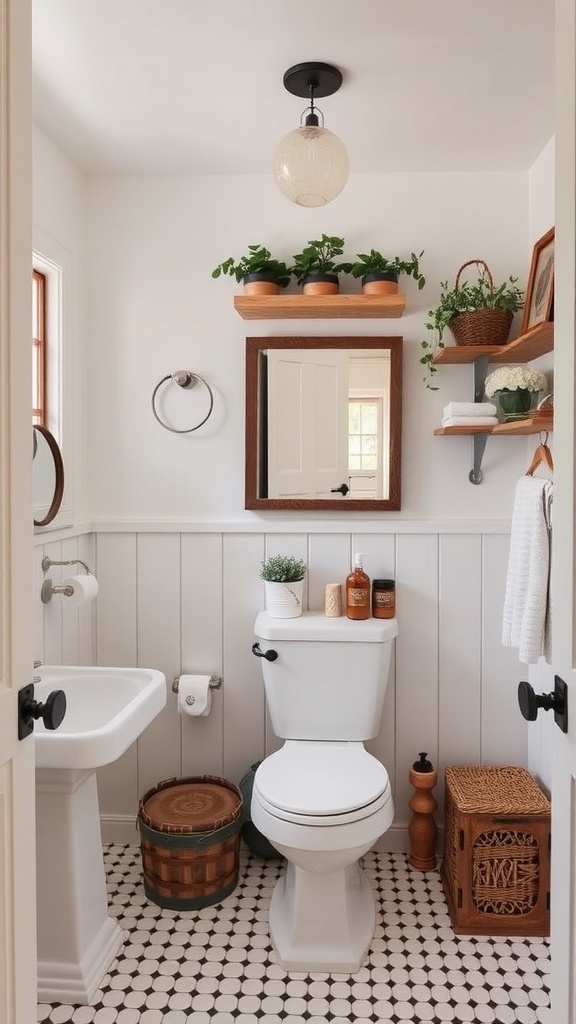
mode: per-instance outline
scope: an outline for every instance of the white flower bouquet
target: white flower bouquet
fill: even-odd
[[[544,390],[546,386],[546,378],[543,373],[520,366],[512,367],[503,365],[487,376],[485,383],[485,395],[490,398],[497,392],[502,390],[515,391],[520,389],[532,392],[538,392]]]

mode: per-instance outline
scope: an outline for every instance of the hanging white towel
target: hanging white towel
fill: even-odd
[[[442,426],[492,426],[500,422],[496,416],[444,416],[442,420]]]
[[[454,401],[447,404],[444,408],[443,413],[444,417],[463,416],[493,416],[497,415],[497,407],[492,402],[458,402]]]
[[[549,480],[524,475],[517,483],[512,517],[510,547],[503,616],[502,642],[504,646],[517,647],[520,661],[529,664],[536,663],[541,656],[550,657],[550,616],[549,593],[551,509],[554,484]]]

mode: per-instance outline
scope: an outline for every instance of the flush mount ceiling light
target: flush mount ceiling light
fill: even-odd
[[[274,160],[274,176],[280,191],[290,200],[300,205],[310,207],[325,205],[340,193],[348,178],[349,164],[346,148],[336,135],[324,127],[324,117],[315,105],[316,98],[333,95],[342,85],[342,73],[335,66],[321,62],[304,62],[289,68],[283,76],[283,83],[288,92],[294,95],[309,98],[310,106],[303,113],[304,123],[285,137],[278,145]]]

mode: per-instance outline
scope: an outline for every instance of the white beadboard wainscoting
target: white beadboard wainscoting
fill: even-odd
[[[352,531],[340,522],[245,524],[238,526],[169,524],[104,526],[63,539],[64,532],[36,537],[34,586],[38,604],[36,657],[47,663],[91,663],[122,666],[141,665],[163,670],[169,689],[166,708],[124,757],[97,773],[104,841],[134,842],[139,798],[160,781],[174,776],[221,775],[237,783],[252,764],[279,745],[267,722],[260,663],[251,653],[254,620],[265,599],[259,568],[263,557],[276,552],[295,554],[308,562],[305,602],[310,609],[323,609],[325,583],[345,580],[354,550],[364,551],[368,575],[394,577],[397,582],[397,616],[399,625],[381,731],[367,746],[386,766],[392,782],[396,813],[393,828],[381,839],[380,850],[407,850],[411,790],[407,774],[420,751],[426,751],[439,772],[437,821],[443,822],[443,766],[453,763],[527,764],[527,727],[518,710],[515,690],[526,669],[518,662],[516,651],[502,647],[500,638],[509,541],[509,523],[420,524],[374,520]],[[67,610],[65,597],[54,597],[48,606],[40,605],[41,560],[44,553],[53,558],[83,558],[97,574],[100,587],[95,603]],[[221,675],[222,688],[214,691],[210,716],[196,719],[179,715],[170,684],[182,672]],[[69,570],[51,569],[55,581]]]

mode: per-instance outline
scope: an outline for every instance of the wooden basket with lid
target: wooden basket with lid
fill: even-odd
[[[140,802],[138,815],[145,890],[147,897],[160,906],[171,909],[192,910],[218,903],[232,892],[237,885],[239,869],[240,832],[242,821],[243,798],[240,790],[226,779],[215,776],[204,776],[165,780],[146,793]]]

